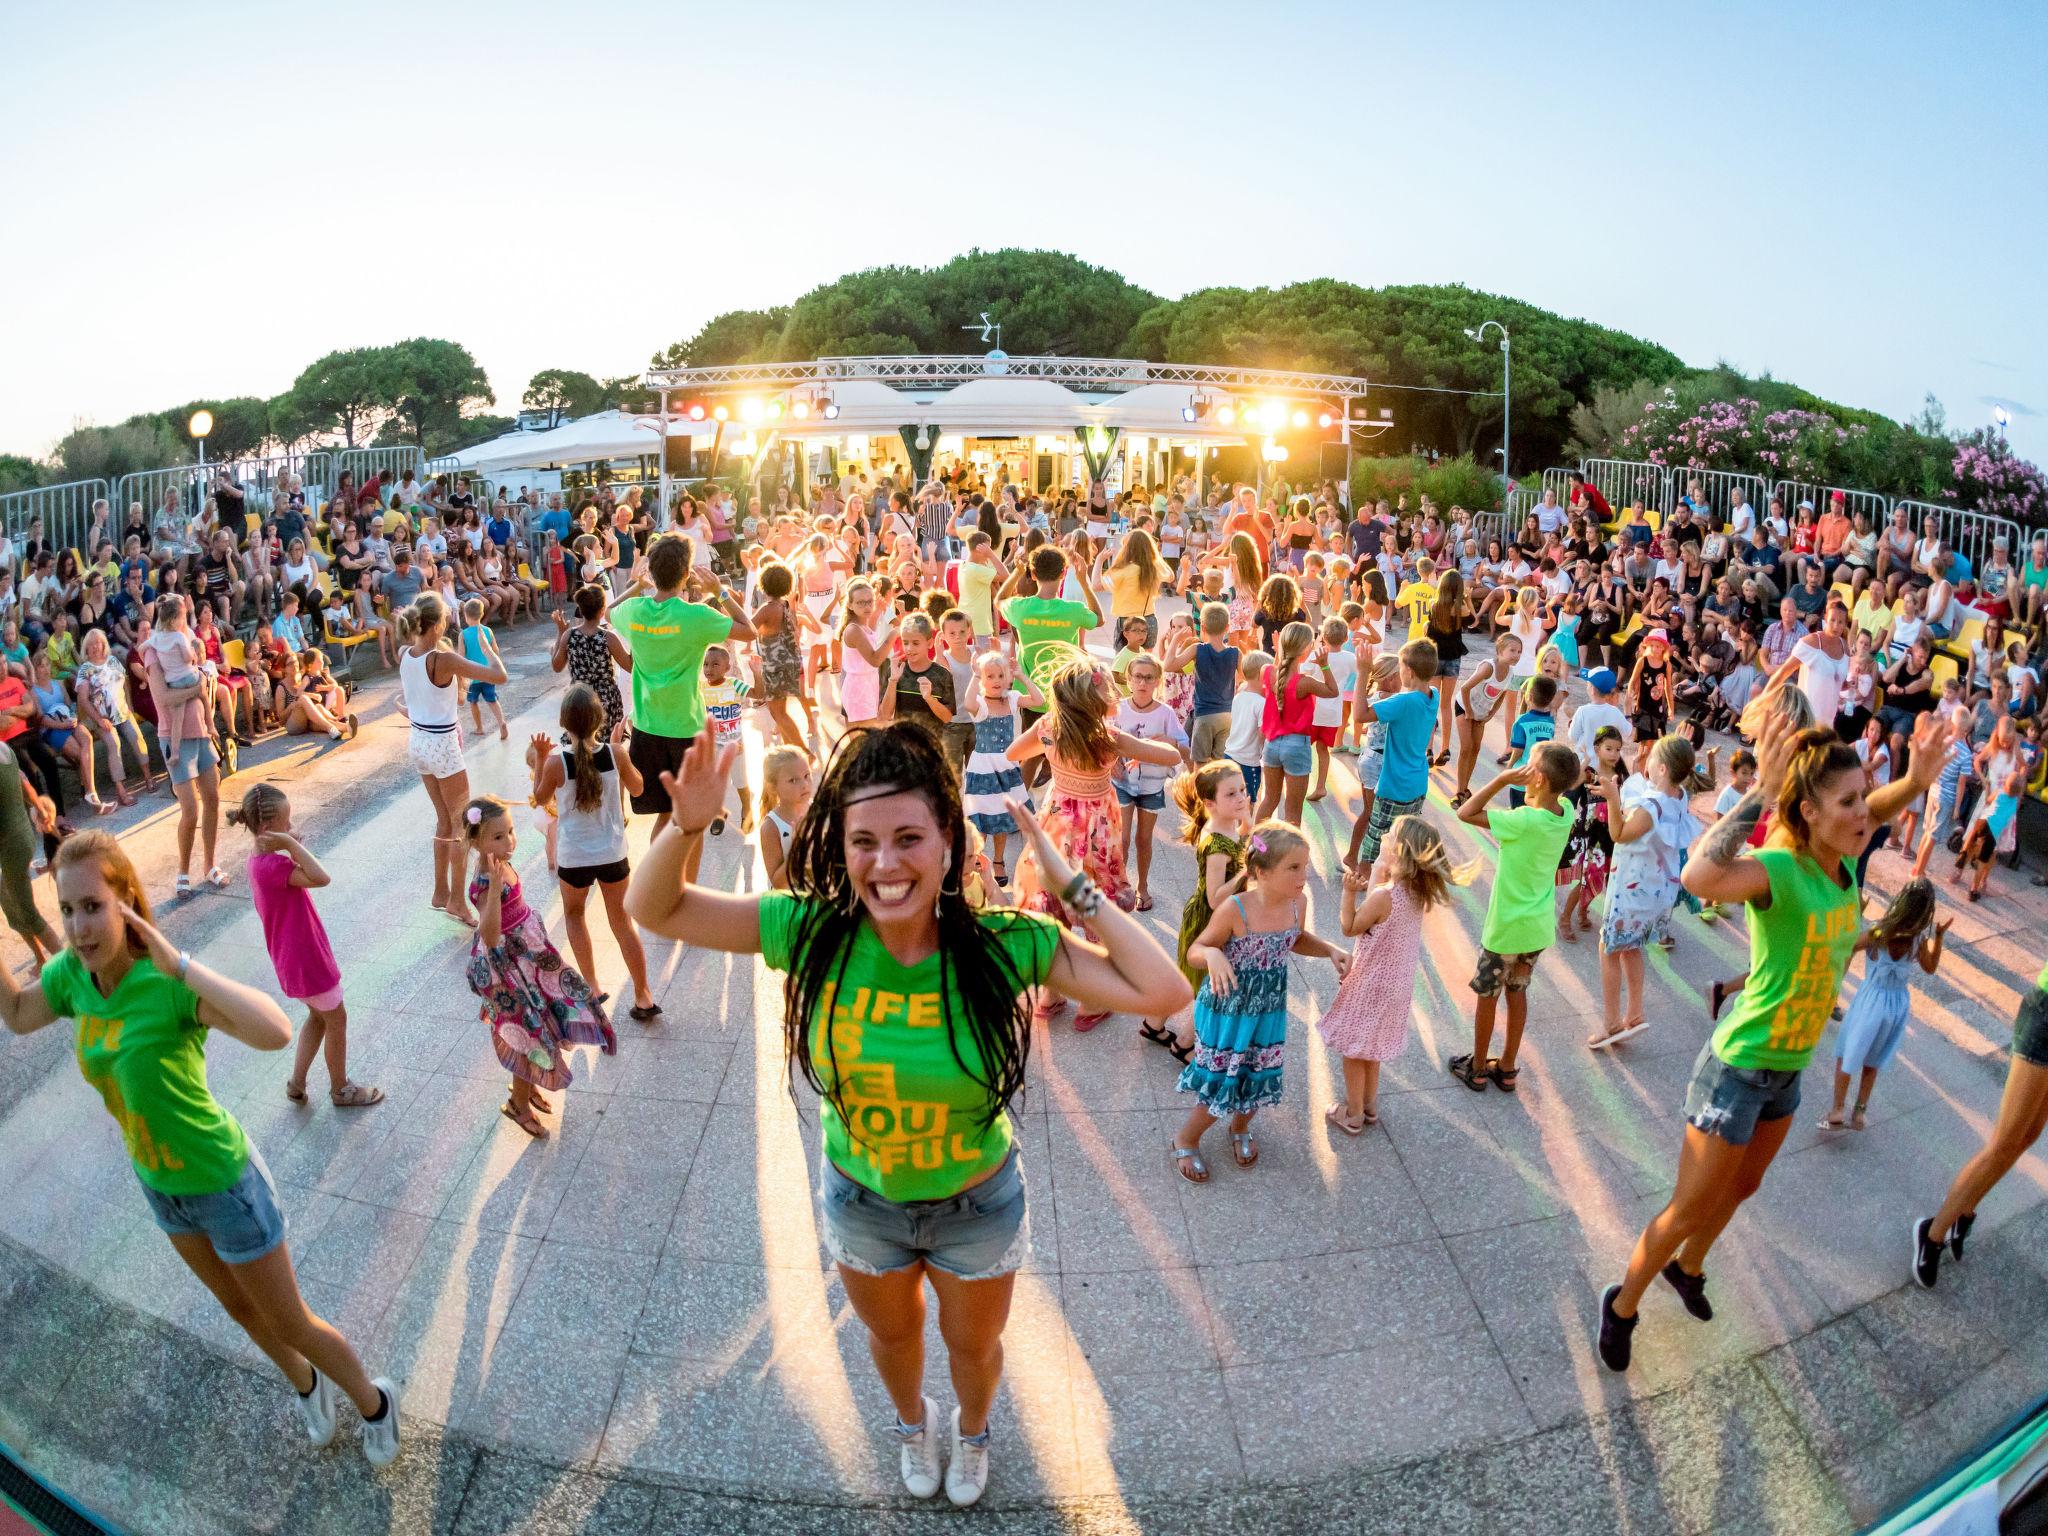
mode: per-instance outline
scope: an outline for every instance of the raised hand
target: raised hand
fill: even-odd
[[[702,832],[718,816],[723,807],[730,771],[741,746],[737,743],[718,750],[711,732],[700,733],[686,752],[680,774],[662,771],[659,779],[671,800],[673,824],[684,833]]]
[[[162,932],[130,906],[123,902],[120,909],[133,935],[141,940],[156,968],[166,976],[175,976],[179,965],[180,951]]]

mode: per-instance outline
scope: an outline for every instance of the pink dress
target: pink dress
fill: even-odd
[[[1419,904],[1405,885],[1388,886],[1393,905],[1387,917],[1371,931],[1357,937],[1350,966],[1328,1011],[1318,1020],[1317,1028],[1328,1046],[1348,1059],[1386,1061],[1398,1057],[1407,1046],[1423,924]]]

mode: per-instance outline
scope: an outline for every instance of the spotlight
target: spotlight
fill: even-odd
[[[1216,420],[1221,424],[1227,426],[1232,424],[1236,417],[1236,410],[1232,405],[1226,402],[1218,407],[1215,412]]]
[[[806,420],[810,413],[810,404],[806,399],[798,398],[791,402],[790,411],[794,420]]]
[[[722,423],[730,420],[730,412],[727,406],[721,403],[714,408],[712,414],[715,420]]]
[[[1318,415],[1317,422],[1319,428],[1326,430],[1332,426],[1333,418],[1330,412],[1324,411]]]
[[[1297,408],[1291,414],[1292,425],[1297,429],[1305,428],[1308,424],[1308,415],[1305,409]]]
[[[827,398],[822,407],[822,416],[828,420],[834,420],[838,418],[840,410],[835,401]]]
[[[766,406],[766,412],[769,419],[773,420],[778,418],[783,414],[784,404],[780,399],[771,399]]]
[[[764,412],[763,403],[757,398],[750,397],[742,402],[741,411],[742,418],[748,422],[756,422],[762,419]]]
[[[1285,408],[1277,401],[1267,401],[1260,407],[1259,419],[1269,432],[1278,430],[1286,421]]]
[[[1196,408],[1191,404],[1182,408],[1181,415],[1184,422],[1193,423],[1198,419]]]
[[[707,416],[706,408],[702,402],[693,402],[688,405],[685,415],[692,421],[703,421]]]

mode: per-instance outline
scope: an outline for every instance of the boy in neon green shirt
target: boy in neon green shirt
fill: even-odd
[[[1536,747],[1527,766],[1506,769],[1476,791],[1457,812],[1462,822],[1491,831],[1499,843],[1500,857],[1488,906],[1477,969],[1471,985],[1476,997],[1472,1054],[1451,1057],[1447,1069],[1471,1090],[1482,1091],[1490,1079],[1502,1092],[1515,1092],[1518,1052],[1527,1017],[1527,990],[1534,963],[1555,938],[1555,872],[1575,819],[1562,797],[1579,782],[1583,768],[1575,752],[1562,742],[1546,741]],[[1507,1025],[1502,1057],[1489,1056],[1500,991],[1507,992]],[[1490,799],[1510,784],[1523,788],[1526,798],[1522,805],[1488,812]]]

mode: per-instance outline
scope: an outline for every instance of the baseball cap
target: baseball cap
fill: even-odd
[[[1845,504],[1846,498],[1844,492],[1840,490],[1835,490],[1830,493],[1830,499],[1833,504]]]
[[[1617,676],[1612,669],[1605,667],[1598,667],[1587,674],[1587,680],[1592,689],[1600,693],[1612,692],[1617,685]]]

